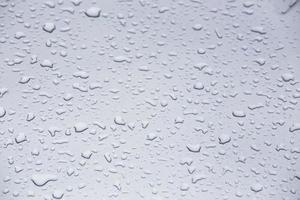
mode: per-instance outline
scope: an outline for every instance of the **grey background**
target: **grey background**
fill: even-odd
[[[92,1],[70,0],[46,1],[32,0],[7,1],[3,0],[0,7],[0,199],[222,199],[300,199],[300,176],[299,155],[300,151],[299,64],[300,7],[298,1],[263,0],[240,1],[162,0],[158,1],[114,0]],[[97,18],[97,8],[101,14]]]

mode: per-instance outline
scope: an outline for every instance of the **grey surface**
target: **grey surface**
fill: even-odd
[[[172,0],[150,1],[123,0],[89,1],[74,0],[42,1],[37,0],[9,1],[1,0],[0,8],[0,199],[76,199],[98,200],[103,199],[180,199],[184,200],[217,199],[238,199],[289,200],[300,199],[300,117],[299,108],[300,88],[299,84],[300,66],[300,7],[298,1],[262,0],[247,1],[221,0]]]

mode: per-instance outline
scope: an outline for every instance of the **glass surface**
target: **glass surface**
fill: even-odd
[[[57,199],[74,200],[132,200],[136,199],[155,200],[255,200],[300,200],[300,82],[300,3],[296,0],[159,0],[22,0],[16,1],[0,0],[0,200],[53,200]]]

